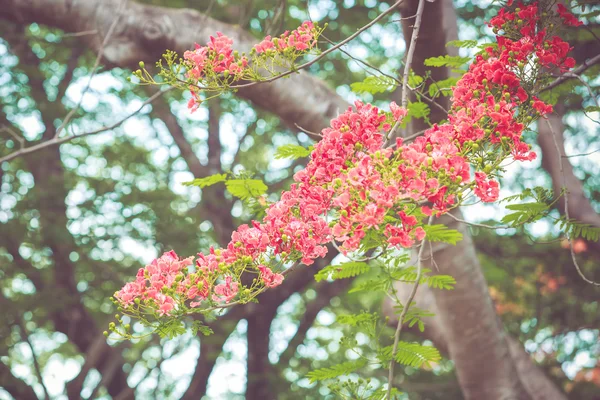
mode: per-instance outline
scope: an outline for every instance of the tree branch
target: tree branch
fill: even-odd
[[[52,138],[29,147],[22,148],[6,156],[0,158],[0,164],[6,161],[9,161],[18,157],[38,151],[50,147],[62,144],[72,140],[109,131],[118,127],[126,121],[141,112],[144,107],[149,104],[168,91],[172,90],[172,87],[165,90],[160,90],[143,102],[141,106],[136,110],[120,120],[112,124],[99,129],[78,134],[61,137],[54,136]]]
[[[600,63],[600,54],[599,54],[583,62],[583,64],[571,71],[567,74],[562,75],[552,82],[541,89],[540,93],[554,88],[568,80],[575,78],[580,75],[588,69],[596,64]]]

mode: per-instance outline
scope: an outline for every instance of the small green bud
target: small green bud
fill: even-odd
[[[142,302],[141,301],[140,298],[135,298],[134,303],[138,305]]]
[[[109,332],[105,331],[104,330],[103,334],[106,338],[107,337],[109,336]]]
[[[143,69],[145,68],[145,63],[142,61],[139,62],[139,67]]]
[[[132,328],[131,327],[130,324],[125,324],[127,325],[124,325],[125,330],[128,331]]]

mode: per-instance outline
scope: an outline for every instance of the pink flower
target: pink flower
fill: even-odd
[[[266,287],[272,288],[278,286],[283,282],[284,276],[278,273],[273,273],[271,269],[263,265],[257,266],[260,271],[260,275]]]
[[[212,297],[215,302],[223,302],[228,303],[237,295],[238,291],[238,282],[232,282],[231,276],[227,276],[225,279],[225,283],[214,286],[214,293]]]
[[[401,121],[407,114],[407,110],[399,106],[393,101],[390,104],[390,109],[392,113],[394,120],[399,121]]]
[[[484,202],[493,202],[497,200],[499,196],[499,186],[497,181],[493,180],[487,180],[487,175],[482,172],[476,172],[475,174],[476,186],[474,190],[475,194]]]

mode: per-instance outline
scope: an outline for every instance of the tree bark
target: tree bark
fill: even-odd
[[[538,122],[538,143],[542,151],[542,167],[547,171],[551,178],[555,195],[559,195],[563,188],[563,173],[567,192],[565,196],[568,196],[569,212],[570,218],[596,227],[600,227],[600,216],[594,209],[589,200],[585,195],[583,184],[575,175],[573,167],[568,158],[565,157],[564,144],[564,133],[565,127],[562,121],[561,107],[559,105],[555,113],[547,116],[547,120],[541,119]],[[564,195],[558,202],[558,209],[560,213],[564,215]],[[589,245],[593,247],[596,251],[600,252],[600,242],[589,242]],[[557,152],[555,141],[556,140],[561,151],[560,156]],[[562,157],[562,172],[559,158]],[[553,138],[553,132],[554,130],[555,138]]]
[[[203,43],[218,30],[232,38],[236,49],[247,52],[257,41],[253,36],[240,28],[218,21],[193,10],[152,6],[129,1],[123,9],[121,17],[103,52],[105,62],[114,66],[136,69],[140,60],[151,65],[158,60],[167,48],[182,54],[193,47],[195,42]],[[291,127],[298,125],[312,131],[318,131],[328,124],[329,120],[347,108],[347,103],[321,81],[301,71],[289,78],[241,89],[236,94],[276,114]],[[85,35],[81,37],[94,52],[99,50],[106,34],[116,17],[115,11],[120,8],[123,0],[104,0],[100,2],[93,0],[0,0],[0,19],[28,23],[34,22],[58,28],[71,33],[97,30],[97,35]]]

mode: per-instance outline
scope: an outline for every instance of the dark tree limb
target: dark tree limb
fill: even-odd
[[[562,171],[553,137],[553,134],[545,120],[538,123],[538,143],[542,151],[542,166],[548,173],[551,177],[554,191],[556,195],[560,194],[563,188],[563,179],[562,175],[564,172],[567,192],[565,196],[568,196],[569,216],[577,221],[591,225],[596,227],[600,227],[600,216],[594,209],[585,194],[583,184],[575,175],[573,166],[569,161],[565,154],[564,147],[564,133],[565,127],[562,121],[562,117],[560,107],[557,107],[557,113],[548,115],[548,123],[552,125],[554,133],[561,149],[562,165]],[[558,210],[564,215],[564,196],[558,202]],[[590,242],[589,245],[593,247],[596,251],[600,252],[600,242]]]

